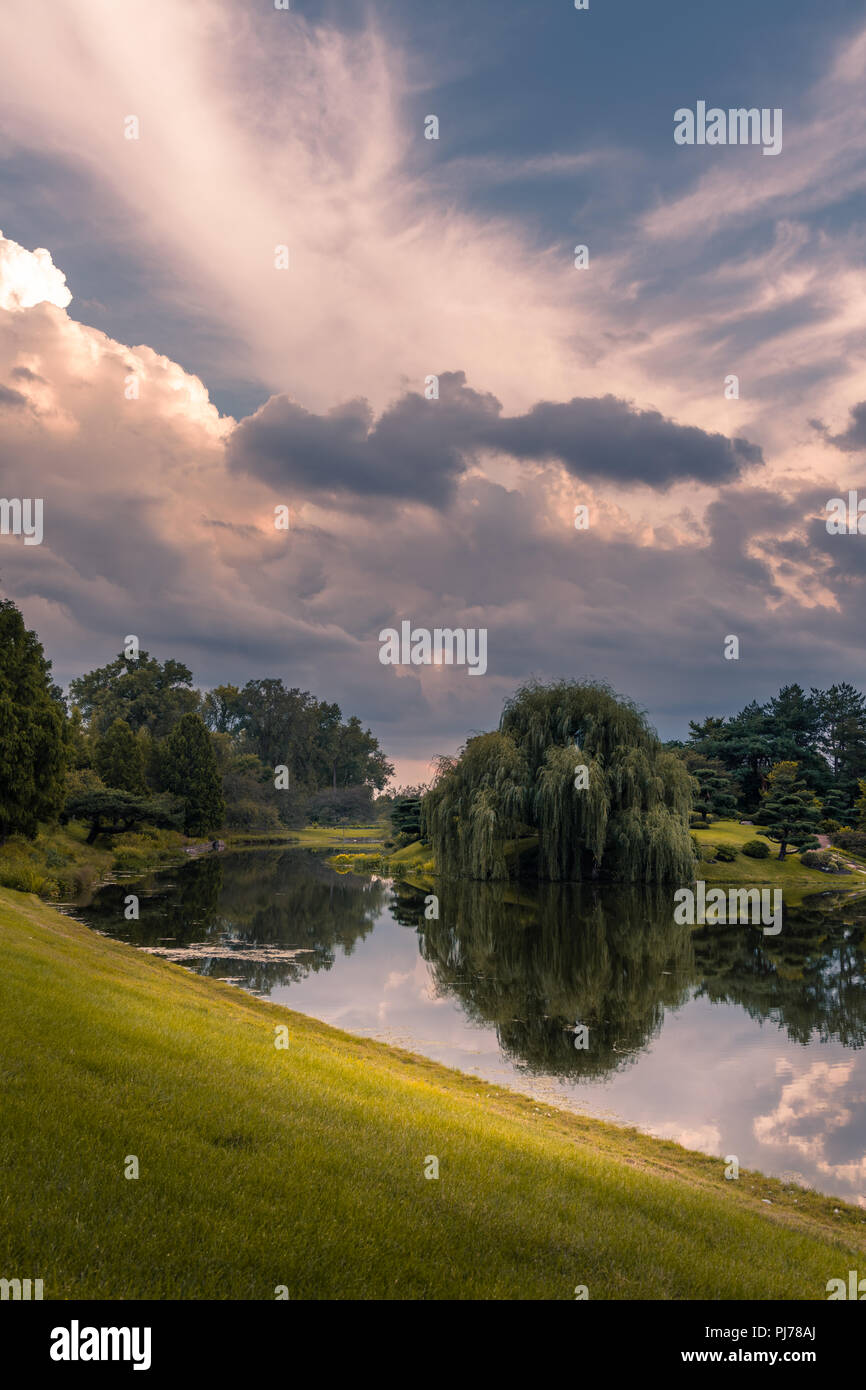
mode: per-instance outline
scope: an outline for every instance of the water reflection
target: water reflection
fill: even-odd
[[[205,855],[166,873],[155,873],[133,884],[111,884],[100,890],[88,907],[76,909],[91,926],[139,946],[158,949],[169,958],[174,950],[202,943],[201,955],[187,962],[198,973],[237,981],[253,993],[266,995],[313,972],[331,969],[338,954],[346,957],[371,932],[389,897],[386,883],[332,872],[321,856],[310,852],[263,850],[231,855]],[[139,920],[125,920],[125,897],[134,891],[139,900]],[[249,959],[250,947],[276,947],[273,960]],[[211,947],[230,948],[230,956],[208,954]]]
[[[842,903],[834,913],[804,909],[786,916],[781,935],[769,937],[749,926],[691,928],[674,924],[671,893],[631,887],[579,885],[439,884],[439,919],[427,920],[423,890],[335,872],[314,851],[262,851],[208,856],[137,882],[107,887],[77,913],[98,929],[165,953],[196,946],[190,966],[355,1032],[382,1037],[447,1063],[597,1113],[604,1113],[717,1154],[736,1153],[742,1166],[796,1173],[825,1190],[866,1201],[866,901]],[[130,891],[140,898],[140,920],[126,921],[123,906]],[[587,1049],[574,1047],[578,1022],[590,1029]]]

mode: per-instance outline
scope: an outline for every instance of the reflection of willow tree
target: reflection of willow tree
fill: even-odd
[[[866,1044],[866,917],[856,918],[854,904],[840,916],[804,909],[786,914],[781,935],[767,938],[760,931],[740,926],[704,928],[694,936],[695,958],[703,980],[700,993],[714,1002],[736,1003],[754,1019],[774,1021],[792,1040],[804,1045],[817,1038],[822,1041],[837,1040],[847,1047],[859,1048]]]
[[[166,875],[153,875],[147,882],[147,893],[140,887],[140,921],[126,922],[123,916],[123,898],[136,886],[113,885],[101,891],[86,912],[87,921],[102,930],[127,934],[138,945],[186,946],[197,942],[310,950],[295,959],[262,962],[245,959],[241,949],[232,958],[202,958],[195,962],[196,972],[218,978],[241,978],[246,988],[263,993],[332,966],[338,950],[350,955],[356,943],[371,932],[386,900],[386,885],[353,875],[338,875],[317,855],[302,851],[248,851],[228,856],[208,856],[195,859]]]
[[[440,917],[432,922],[424,918],[424,898],[399,885],[393,916],[418,928],[422,955],[430,963],[439,992],[457,996],[469,1018],[480,1025],[495,1026],[503,1052],[535,1071],[575,1077],[601,1077],[628,1064],[659,1030],[665,1007],[682,1004],[694,975],[689,928],[673,924],[670,893],[545,883],[530,893],[508,885],[453,882],[439,885]],[[589,1048],[577,1049],[571,1028],[579,1022],[589,1026]]]
[[[687,882],[693,877],[693,854],[687,827],[694,784],[681,760],[665,751],[640,710],[602,683],[563,681],[548,685],[533,682],[521,688],[506,704],[498,731],[471,737],[458,759],[442,758],[436,781],[423,800],[423,823],[441,872],[453,877],[483,880],[508,878],[508,845],[529,833],[538,832],[538,876],[555,881],[580,881],[599,878],[630,882]]]

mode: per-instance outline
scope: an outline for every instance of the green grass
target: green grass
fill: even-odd
[[[13,835],[0,848],[0,886],[33,893],[50,900],[76,897],[110,878],[113,874],[147,869],[180,856],[186,838],[177,832],[147,828],[139,833],[113,836],[101,835],[93,845],[86,844],[87,826],[77,821],[65,825],[42,825],[34,841]]]
[[[783,862],[777,859],[779,844],[765,839],[772,856],[767,859],[754,859],[742,854],[742,847],[747,841],[761,837],[756,826],[741,825],[737,822],[720,820],[712,823],[709,829],[691,831],[703,846],[727,845],[737,851],[737,858],[731,863],[701,861],[696,870],[696,876],[713,883],[746,884],[782,888],[786,905],[793,906],[800,904],[808,896],[830,890],[866,890],[866,873],[828,874],[801,864],[798,855],[789,852]],[[851,858],[843,851],[837,851],[844,859]]]
[[[397,1050],[343,1033],[90,932],[32,897],[0,892],[0,1052],[4,1106],[0,1143],[0,1269],[5,1277],[44,1278],[46,1298],[272,1299],[279,1284],[295,1299],[572,1299],[579,1283],[596,1299],[771,1298],[826,1299],[826,1280],[842,1276],[866,1250],[866,1214],[845,1204],[743,1171],[738,1182],[724,1181],[723,1162],[590,1119],[572,1116]],[[424,1180],[426,1156],[438,1156],[440,1179]],[[289,1027],[289,1048],[274,1048],[275,1024]],[[124,1179],[126,1155],[138,1156],[140,1178]]]
[[[386,827],[380,823],[361,826],[348,826],[344,828],[310,826],[300,830],[287,831],[282,838],[301,847],[320,848],[340,848],[345,846],[360,845],[370,849],[375,848],[383,848],[386,835]]]

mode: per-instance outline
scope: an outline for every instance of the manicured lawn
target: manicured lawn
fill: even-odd
[[[746,884],[782,888],[786,905],[795,906],[809,895],[834,890],[866,890],[866,873],[828,874],[801,864],[798,855],[789,852],[781,863],[777,858],[779,845],[766,839],[772,857],[765,859],[753,859],[742,854],[742,846],[749,840],[761,838],[755,826],[745,826],[733,821],[712,822],[710,829],[692,831],[702,845],[728,845],[737,852],[733,862],[700,862],[696,869],[696,876],[713,883]],[[845,860],[851,857],[844,851],[836,851]]]
[[[340,848],[344,846],[370,849],[383,847],[388,828],[380,823],[361,826],[349,826],[342,828],[310,826],[300,830],[285,831],[284,840],[300,847],[319,848]]]
[[[5,1277],[43,1278],[46,1298],[273,1299],[276,1286],[287,1285],[292,1299],[572,1299],[579,1283],[595,1298],[826,1298],[825,1285],[866,1255],[866,1212],[743,1171],[738,1182],[724,1181],[724,1162],[545,1106],[372,1041],[355,1038],[97,935],[30,896],[0,891],[0,1065],[4,1109],[0,1141],[0,1267]],[[275,1024],[288,1026],[289,1048],[275,1048]],[[439,1180],[424,1179],[428,1155],[439,1160]],[[129,1155],[139,1159],[139,1179],[123,1177]]]

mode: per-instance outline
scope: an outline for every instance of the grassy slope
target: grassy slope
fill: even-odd
[[[292,1298],[573,1298],[576,1284],[587,1284],[591,1298],[826,1298],[825,1285],[866,1251],[865,1213],[748,1173],[726,1183],[722,1163],[637,1134],[556,1111],[411,1055],[342,1033],[94,934],[31,897],[2,891],[0,898],[0,1048],[4,1120],[0,1137],[0,1265],[5,1276],[44,1278],[47,1298],[273,1298],[276,1285],[287,1284]],[[440,1180],[424,1180],[424,1160],[431,1153],[440,1159]],[[126,1154],[138,1155],[140,1179],[122,1176]],[[289,1027],[289,1049],[274,1047],[274,1024]]]
[[[93,846],[86,843],[88,826],[79,822],[71,822],[66,826],[42,824],[34,841],[14,835],[0,847],[0,886],[37,894],[46,898],[69,898],[109,878],[116,872],[148,868],[182,857],[183,846],[191,842],[178,832],[150,829],[140,833],[111,836],[101,835]]]
[[[728,845],[738,851],[736,859],[730,863],[721,862],[711,863],[702,861],[696,870],[696,876],[717,884],[749,885],[782,888],[785,903],[790,906],[796,905],[809,895],[834,890],[863,890],[866,886],[866,876],[862,873],[830,874],[802,865],[797,855],[789,852],[783,862],[777,859],[779,844],[766,840],[772,855],[767,859],[751,859],[740,852],[743,844],[752,839],[760,838],[754,826],[742,825],[735,821],[720,821],[712,824],[709,829],[692,831],[702,845]],[[852,859],[845,851],[837,851],[844,860]]]

